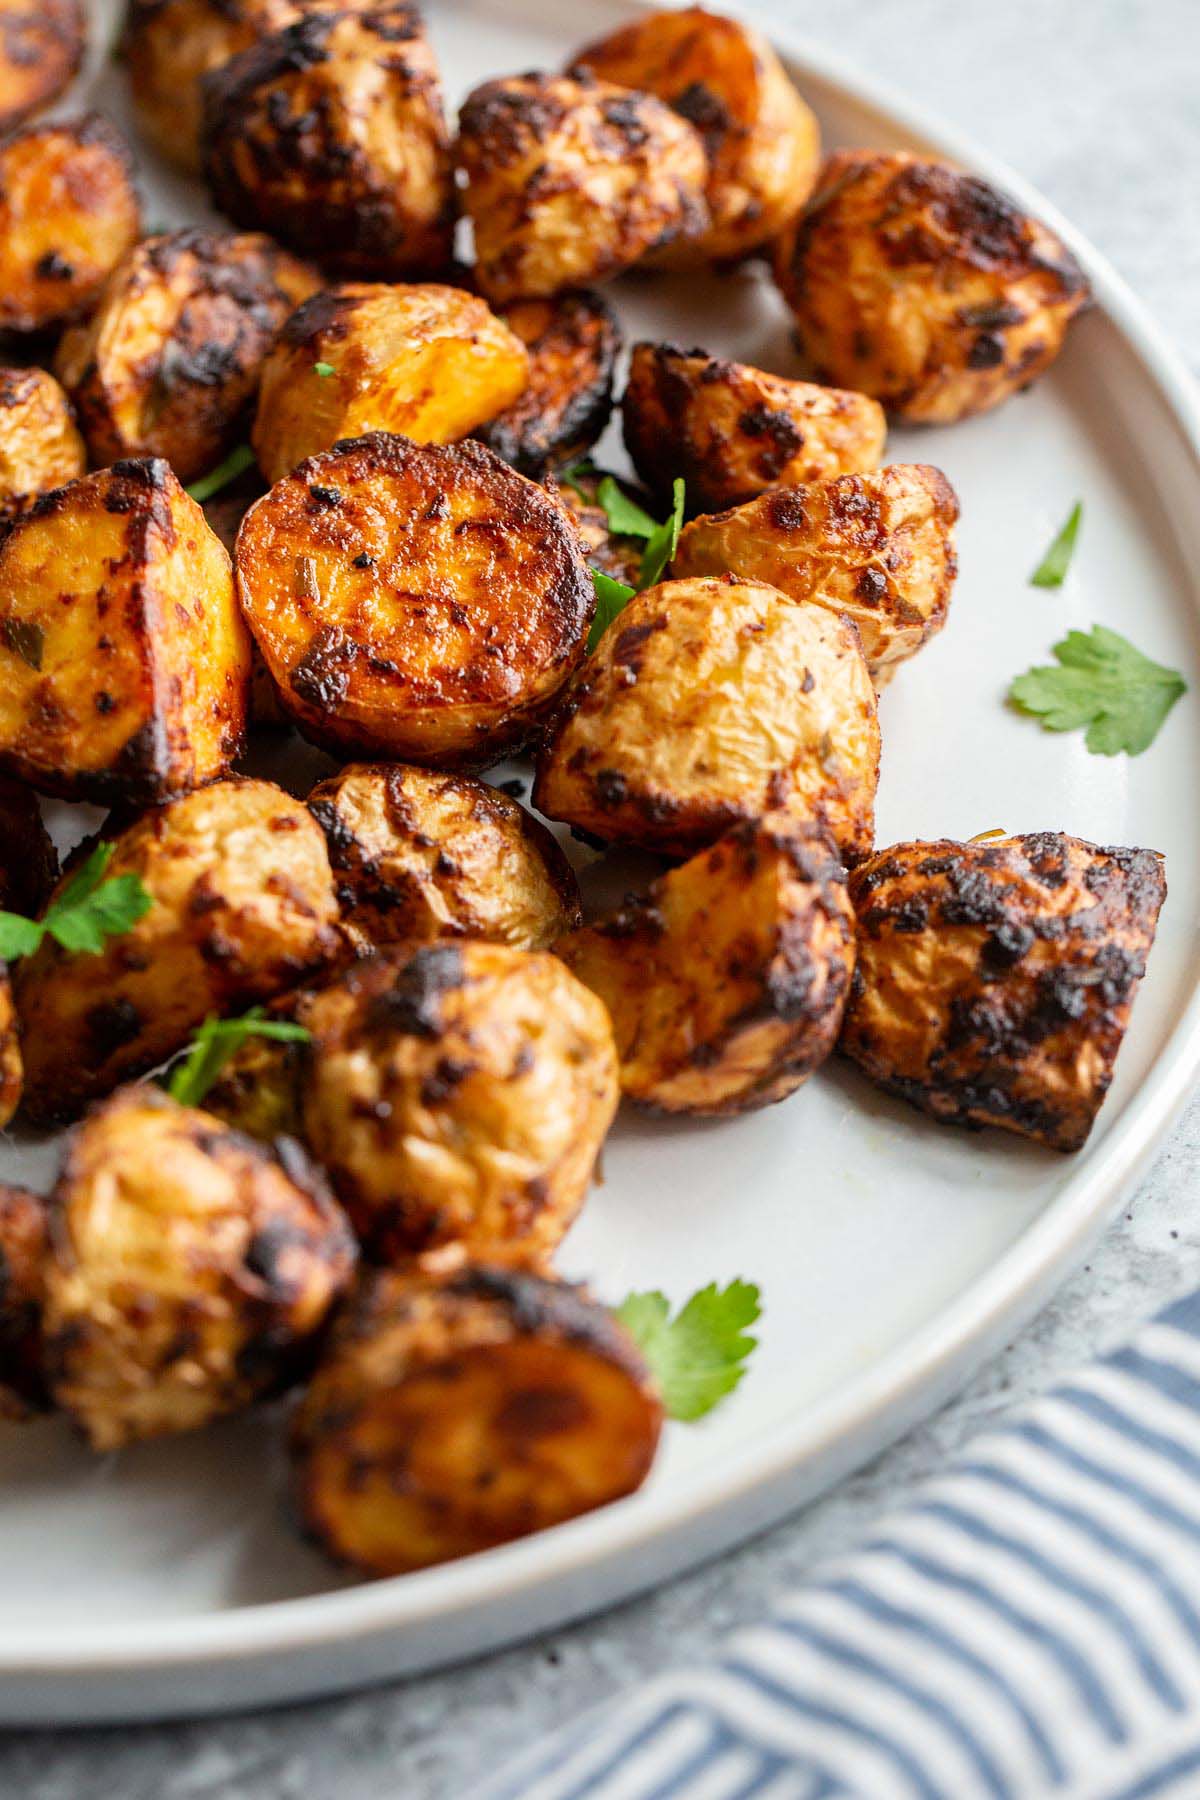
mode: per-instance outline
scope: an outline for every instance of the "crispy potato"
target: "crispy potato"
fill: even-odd
[[[607,478],[615,480],[622,491],[646,510],[654,505],[653,498],[631,482],[610,475],[608,471],[596,467],[573,470],[569,482],[547,475],[545,486],[571,513],[588,565],[631,587],[638,585],[645,540],[614,533],[609,526],[608,515],[597,499],[600,484]]]
[[[856,388],[876,397],[895,415],[914,422],[948,423],[991,408],[1035,380],[1057,356],[1071,320],[1089,301],[1089,285],[1071,254],[1056,236],[981,179],[909,154],[842,151],[829,158],[810,208],[778,243],[775,272],[819,379]]]
[[[277,1391],[304,1371],[318,1331],[352,1275],[357,1250],[347,1222],[300,1146],[283,1140],[274,1151],[226,1129],[211,1113],[178,1105],[155,1087],[138,1084],[124,1089],[90,1114],[72,1136],[52,1204],[43,1319],[45,1364],[53,1396],[99,1452],[144,1439],[188,1431]]]
[[[146,454],[165,457],[181,481],[191,481],[216,465],[243,433],[264,358],[289,313],[320,286],[316,272],[282,252],[265,236],[214,233],[190,228],[143,240],[114,272],[97,309],[87,323],[67,331],[60,344],[54,368],[74,401],[94,461],[99,465]]]
[[[999,1126],[1068,1153],[1083,1146],[1108,1087],[1166,892],[1161,857],[1150,851],[1096,846],[1056,832],[989,841],[904,843],[879,853],[852,874],[849,887],[858,917],[858,962],[840,1048],[880,1085],[944,1123]]]
[[[0,527],[26,510],[40,494],[84,474],[87,466],[86,451],[67,398],[55,378],[40,368],[0,368]]]
[[[107,120],[94,112],[78,119],[25,129],[0,143],[0,332],[30,333],[52,330],[86,313],[94,305],[109,275],[136,241],[140,231],[140,209],[132,178],[132,161],[124,140]]]
[[[340,440],[379,430],[400,434],[420,443],[445,443],[465,436],[503,410],[525,389],[530,359],[524,346],[478,296],[436,284],[397,285],[345,284],[312,297],[288,322],[264,366],[252,441],[261,468],[269,481],[279,481],[306,458],[329,448]]]
[[[667,244],[696,235],[708,222],[703,196],[708,164],[699,133],[657,99],[607,82],[533,74],[488,81],[473,91],[460,112],[457,160],[465,185],[463,204],[474,228],[477,283],[495,301],[544,297],[620,273]]]
[[[442,449],[378,432],[310,458],[250,510],[240,530],[235,561],[238,597],[284,703],[305,735],[335,751],[458,767],[484,767],[532,734],[582,655],[595,597],[576,535],[563,508],[476,442]]]
[[[325,1167],[362,1240],[384,1261],[445,1242],[462,1242],[478,1255],[511,1248],[536,1259],[554,1249],[579,1210],[618,1101],[618,1071],[611,1029],[604,1006],[553,955],[466,940],[405,949],[355,966],[315,997],[304,1016],[312,1036],[302,1104],[306,1140]]]
[[[400,765],[353,764],[317,786],[309,796],[309,808],[325,832],[344,917],[377,947],[467,937],[532,949],[544,948],[581,921],[579,893],[573,871],[551,833],[516,801],[480,780]]]
[[[293,1421],[292,1448],[295,1506],[307,1534],[336,1558],[375,1575],[401,1573],[472,1553],[563,1521],[635,1491],[651,1467],[661,1428],[662,1408],[640,1353],[610,1313],[579,1289],[515,1267],[456,1265],[437,1270],[425,1260],[404,1271],[371,1271],[361,1279]]]
[[[58,878],[58,856],[43,821],[40,807],[32,790],[23,784],[0,775],[0,909],[32,917],[40,914]]]
[[[634,346],[622,410],[625,443],[639,476],[660,500],[669,503],[675,476],[685,477],[690,510],[708,511],[735,505],[770,489],[878,468],[886,437],[886,418],[879,404],[863,395],[787,379],[694,350],[642,342]]]
[[[532,802],[539,811],[607,842],[633,845],[684,856],[713,842],[734,824],[778,806],[795,805],[830,833],[845,858],[857,861],[870,852],[880,747],[875,695],[855,627],[822,607],[797,605],[766,584],[729,577],[665,582],[634,597],[590,656],[540,754]]]
[[[0,765],[44,792],[78,800],[152,802],[223,774],[242,747],[250,644],[235,605],[229,558],[164,460],[121,462],[43,496],[0,543]]]
[[[348,274],[393,278],[441,270],[450,259],[455,218],[455,194],[438,67],[415,6],[385,2],[369,9],[323,7],[254,44],[204,78],[201,158],[215,205],[241,226],[268,230],[282,242]]]
[[[585,291],[544,299],[523,300],[499,309],[502,320],[529,349],[528,387],[513,403],[477,433],[480,439],[521,472],[536,477],[586,451],[603,432],[611,412],[613,379],[622,336],[614,313],[599,295]]]
[[[0,0],[0,134],[8,132],[57,98],[74,78],[82,61],[86,43],[86,24],[80,0]]]
[[[733,510],[697,518],[684,527],[672,569],[679,578],[727,571],[769,582],[792,599],[820,604],[850,619],[857,627],[873,678],[880,686],[945,623],[957,566],[954,539],[959,504],[952,488],[940,470],[926,465],[892,465],[871,474],[842,477],[828,483],[785,489],[759,498]]]
[[[110,1091],[119,1081],[156,1065],[180,1049],[207,1014],[237,1012],[286,990],[341,953],[336,898],[323,835],[305,807],[268,782],[230,778],[147,813],[118,835],[107,874],[136,874],[153,900],[150,909],[128,933],[109,939],[100,955],[71,955],[49,940],[18,968],[17,991],[26,1058],[26,1112],[41,1124],[73,1116],[88,1101]]]
[[[46,1204],[41,1197],[24,1188],[0,1185],[0,1419],[18,1422],[47,1407],[41,1327],[48,1225]]]

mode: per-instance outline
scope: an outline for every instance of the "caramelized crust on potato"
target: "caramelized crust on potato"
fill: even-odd
[[[442,1272],[418,1265],[406,1271],[372,1271],[362,1278],[294,1420],[292,1446],[295,1503],[307,1533],[334,1557],[372,1574],[397,1574],[466,1555],[556,1524],[635,1491],[650,1469],[661,1428],[661,1405],[635,1343],[606,1310],[577,1288],[518,1268],[467,1265]]]
[[[244,431],[246,411],[256,392],[262,362],[287,316],[320,285],[316,272],[283,253],[265,236],[214,233],[191,228],[143,240],[115,271],[92,318],[63,335],[54,366],[76,405],[94,462],[102,464],[147,454],[165,457],[181,481],[190,481],[216,465]]]
[[[48,794],[98,801],[151,802],[212,780],[226,770],[242,746],[251,646],[234,602],[229,558],[164,460],[121,462],[42,496],[0,544],[0,765]]]
[[[455,767],[485,766],[531,735],[581,656],[595,597],[575,532],[560,505],[476,442],[441,449],[377,432],[309,459],[249,511],[238,537],[235,575],[242,607],[287,709],[307,736],[333,750]]]
[[[555,945],[557,954],[605,1003],[613,1020],[624,1096],[655,1111],[709,1115],[741,1113],[781,1100],[796,1089],[830,1054],[837,1040],[854,962],[854,915],[846,891],[845,874],[830,841],[796,814],[776,812],[735,827],[713,846],[671,871],[610,918],[576,932]]]
[[[462,202],[474,228],[476,278],[482,291],[496,301],[547,296],[617,274],[677,239],[694,236],[708,221],[703,195],[708,168],[703,143],[694,128],[652,96],[602,81],[531,74],[490,81],[472,91],[460,113],[457,159],[466,184]]]
[[[54,377],[40,368],[4,368],[0,368],[0,531],[7,521],[26,511],[37,496],[83,474],[87,466],[86,451],[66,396]]]
[[[50,1252],[45,1273],[44,1335],[46,1367],[54,1397],[100,1452],[144,1439],[188,1431],[275,1392],[303,1371],[327,1312],[349,1283],[357,1253],[347,1222],[298,1144],[283,1142],[274,1151],[226,1129],[208,1112],[179,1106],[152,1085],[127,1087],[91,1113],[73,1135],[51,1205]]]
[[[140,210],[132,179],[132,162],[125,141],[107,120],[94,112],[78,119],[25,129],[0,143],[0,332],[35,333],[56,328],[89,311],[108,277],[135,242],[140,232]]]
[[[926,465],[892,465],[878,471],[768,494],[733,510],[694,519],[682,531],[672,573],[681,578],[729,571],[771,583],[790,598],[822,605],[854,621],[868,662],[877,686],[890,679],[898,664],[917,652],[944,625],[957,569],[954,534],[959,509],[954,491],[940,470]]]
[[[855,628],[825,608],[797,605],[764,583],[728,577],[666,582],[635,596],[603,636],[576,683],[540,754],[532,804],[549,818],[560,819],[602,840],[684,855],[713,842],[734,824],[782,805],[795,805],[828,830],[845,858],[858,861],[871,850],[879,752],[875,695]]]
[[[145,814],[117,836],[107,875],[138,875],[153,904],[129,932],[109,939],[101,953],[71,955],[49,940],[18,968],[18,1001],[25,1038],[27,1114],[41,1124],[71,1117],[89,1100],[109,1092],[120,1080],[155,1066],[181,1048],[208,1013],[235,1013],[293,987],[305,974],[333,960],[340,951],[336,899],[323,836],[305,807],[268,782],[230,778]]]
[[[882,407],[864,395],[790,380],[744,365],[721,360],[702,350],[684,350],[669,344],[638,343],[634,348],[622,408],[624,440],[639,476],[659,499],[669,503],[674,477],[684,476],[691,511],[708,511],[730,506],[774,488],[877,468],[883,453],[887,426]]]
[[[0,1420],[19,1421],[46,1407],[41,1325],[48,1229],[46,1202],[25,1188],[0,1185]]]
[[[537,476],[582,454],[601,436],[611,412],[613,379],[622,337],[614,312],[599,295],[584,291],[546,299],[517,301],[499,311],[503,321],[529,350],[529,381],[523,393],[476,435],[522,473]]]
[[[775,272],[819,379],[862,389],[899,416],[915,422],[948,423],[991,408],[1041,375],[1059,353],[1070,321],[1089,301],[1087,281],[1071,254],[1054,234],[981,179],[909,154],[842,151],[829,158],[806,215],[778,242]]]
[[[1166,892],[1161,857],[1147,850],[1099,847],[1056,832],[993,841],[904,843],[881,852],[851,874],[850,891],[858,916],[858,962],[840,1046],[877,1083],[944,1123],[999,1126],[1068,1153],[1083,1147],[1108,1087]]]
[[[293,315],[265,364],[252,442],[262,470],[270,481],[279,481],[305,458],[326,450],[341,439],[385,430],[424,443],[444,443],[463,437],[507,407],[522,392],[528,379],[529,357],[523,344],[477,295],[437,284],[397,285],[346,284],[314,296]]]
[[[69,84],[77,72],[85,50],[86,27],[81,0],[0,0],[0,133],[6,133],[53,101]]]

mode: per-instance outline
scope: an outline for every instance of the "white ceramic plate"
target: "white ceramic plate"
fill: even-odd
[[[605,1296],[657,1285],[679,1298],[713,1277],[756,1279],[766,1295],[761,1347],[738,1394],[701,1426],[672,1428],[650,1483],[631,1500],[533,1539],[418,1576],[372,1583],[346,1582],[294,1539],[282,1511],[275,1419],[253,1415],[196,1437],[93,1460],[56,1421],[4,1434],[0,1562],[0,1722],[148,1718],[297,1699],[472,1654],[616,1601],[750,1535],[881,1448],[963,1382],[975,1364],[1027,1318],[1102,1227],[1193,1081],[1200,1061],[1200,822],[1200,647],[1193,570],[1200,569],[1200,411],[1183,369],[1113,274],[1023,182],[822,54],[784,43],[797,83],[819,112],[829,141],[931,149],[991,177],[1061,231],[1090,272],[1099,301],[1048,380],[994,415],[948,430],[894,433],[888,458],[937,461],[962,497],[961,574],[947,630],[885,692],[878,839],[1050,828],[1166,851],[1171,896],[1110,1097],[1086,1153],[1068,1160],[1000,1136],[946,1132],[882,1097],[845,1066],[829,1067],[786,1105],[730,1123],[666,1124],[623,1118],[605,1153],[605,1178],[563,1251],[565,1272],[592,1277]],[[1151,655],[1184,671],[1191,688],[1150,752],[1138,760],[1090,758],[1079,736],[1049,737],[1001,704],[1009,677],[1044,655],[1064,629],[1098,621],[1122,630]],[[437,0],[428,8],[452,103],[484,76],[560,63],[567,50],[637,10],[620,0]],[[785,372],[795,367],[785,309],[757,274],[721,280],[637,279],[615,290],[629,332],[692,341]],[[1028,574],[1078,496],[1087,507],[1080,548],[1062,592],[1031,590]],[[208,216],[186,184],[153,169],[145,156],[149,219],[157,225]],[[96,101],[120,120],[126,112],[120,72],[104,61],[92,81]],[[0,1156],[6,1176],[44,1173],[48,1154],[17,1146]]]

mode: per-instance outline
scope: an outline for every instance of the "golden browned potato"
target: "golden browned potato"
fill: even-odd
[[[0,1185],[0,1420],[19,1421],[46,1407],[41,1325],[48,1224],[46,1204],[41,1197],[24,1188]]]
[[[614,313],[600,295],[584,291],[546,299],[522,300],[499,309],[501,318],[529,349],[529,383],[521,395],[476,435],[522,473],[537,476],[578,456],[600,437],[611,413],[613,378],[622,337]]]
[[[582,656],[595,596],[576,534],[563,507],[476,442],[443,449],[376,432],[309,459],[249,511],[239,534],[235,562],[239,600],[284,703],[305,735],[335,751],[458,767],[484,767],[531,735]]]
[[[608,515],[597,499],[598,489],[609,472],[593,467],[581,467],[571,471],[570,480],[546,476],[546,488],[567,507],[575,524],[588,565],[631,587],[637,588],[645,541],[640,538],[614,533],[609,524]],[[645,510],[654,505],[653,498],[630,482],[610,476],[619,488]]]
[[[56,328],[87,312],[95,303],[108,277],[136,241],[140,230],[140,210],[132,178],[132,160],[123,138],[105,118],[93,113],[78,119],[25,129],[0,143],[0,332],[40,332]]]
[[[472,91],[460,113],[457,158],[466,185],[462,203],[474,229],[477,280],[482,291],[496,301],[547,296],[619,273],[670,243],[695,236],[708,222],[703,196],[708,163],[700,136],[688,123],[652,96],[602,81],[532,74],[489,81]]]
[[[202,159],[215,205],[241,226],[269,230],[280,241],[347,273],[391,277],[439,271],[450,261],[455,217],[455,193],[438,67],[415,6],[392,2],[365,9],[324,7],[260,40],[203,79]]]
[[[164,460],[150,459],[117,464],[44,495],[0,543],[0,766],[42,791],[77,800],[151,802],[211,780],[226,771],[242,746],[251,646],[236,607],[228,556]]]
[[[305,1532],[337,1559],[379,1576],[401,1573],[482,1550],[563,1521],[635,1491],[650,1469],[661,1428],[662,1408],[638,1349],[610,1313],[579,1289],[517,1267],[458,1264],[439,1270],[429,1258],[404,1271],[366,1272],[344,1313],[293,1422],[292,1450],[295,1503]]]
[[[309,796],[308,805],[325,832],[344,919],[377,946],[467,937],[532,949],[544,948],[581,920],[579,893],[573,871],[551,833],[518,802],[480,780],[402,765],[358,764],[320,783]]]
[[[742,23],[697,6],[651,13],[587,47],[573,59],[572,74],[586,73],[658,96],[700,132],[710,165],[705,192],[712,223],[695,240],[672,250],[667,259],[674,265],[738,258],[775,238],[802,208],[816,181],[820,160],[819,126],[765,37]]]
[[[951,486],[939,469],[923,465],[892,465],[878,471],[768,494],[730,511],[699,517],[683,528],[672,570],[680,578],[727,571],[769,582],[792,599],[820,604],[850,619],[857,626],[871,673],[879,686],[944,625],[957,569],[954,534],[959,504]]]
[[[863,390],[907,421],[944,424],[989,409],[1032,382],[1058,355],[1070,321],[1090,299],[1086,277],[1059,238],[981,179],[909,154],[842,151],[829,158],[807,213],[778,242],[776,278],[795,315],[801,341],[820,379]]]
[[[70,84],[82,61],[86,40],[86,24],[80,0],[0,0],[0,133],[6,133],[54,100]]]
[[[28,509],[37,496],[83,474],[87,466],[86,451],[66,396],[54,377],[38,367],[0,368],[0,526]]]
[[[579,1211],[619,1098],[617,1064],[609,1018],[602,1004],[552,955],[470,940],[404,949],[356,965],[315,997],[303,1015],[312,1036],[302,1099],[306,1141],[326,1169],[361,1238],[384,1261],[445,1242],[462,1242],[478,1255],[513,1248],[535,1259],[553,1250]]]
[[[230,778],[145,814],[118,835],[106,875],[136,874],[151,897],[150,909],[128,933],[110,938],[100,954],[69,954],[49,940],[18,968],[17,989],[26,1064],[25,1110],[37,1123],[72,1117],[88,1101],[177,1052],[209,1013],[235,1013],[285,991],[341,953],[336,897],[323,835],[304,805],[265,781]]]
[[[770,585],[731,576],[665,582],[634,597],[603,636],[573,687],[539,758],[532,803],[544,815],[570,824],[601,840],[683,855],[710,844],[734,824],[775,807],[794,804],[830,833],[846,860],[859,860],[871,851],[880,741],[874,691],[855,627],[824,608],[794,604]]]
[[[881,406],[864,395],[790,380],[695,350],[643,342],[634,346],[622,408],[625,443],[639,476],[659,499],[669,503],[674,477],[684,477],[691,511],[709,511],[733,505],[775,488],[877,468],[883,455],[887,424]]]
[[[72,1136],[52,1202],[43,1321],[45,1365],[53,1396],[99,1452],[140,1440],[188,1431],[274,1393],[304,1372],[327,1313],[349,1283],[357,1251],[347,1222],[298,1144],[284,1141],[273,1150],[232,1131],[206,1111],[179,1106],[156,1087],[135,1083],[93,1111]]]
[[[503,410],[525,389],[530,361],[524,345],[477,295],[438,284],[395,285],[346,284],[314,296],[293,315],[265,363],[252,441],[260,466],[270,481],[279,481],[305,458],[326,450],[340,440],[379,430],[400,434],[420,443],[445,443],[465,436]]]
[[[264,358],[289,313],[320,286],[316,272],[286,254],[264,236],[215,233],[190,228],[143,240],[115,271],[93,316],[63,336],[54,368],[74,401],[94,462],[100,465],[143,455],[164,456],[182,482],[209,472],[243,434]]]
[[[881,1086],[945,1123],[998,1126],[1067,1152],[1083,1146],[1108,1087],[1166,892],[1161,857],[1148,850],[1099,847],[1059,833],[1045,832],[993,841],[903,843],[879,853],[851,874],[850,889],[858,920],[858,961],[840,1047]]]

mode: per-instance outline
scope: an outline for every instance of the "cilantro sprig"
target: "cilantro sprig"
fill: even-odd
[[[1173,706],[1187,688],[1179,672],[1152,661],[1119,633],[1096,624],[1089,632],[1074,630],[1052,648],[1058,665],[1035,666],[1012,681],[1008,698],[1017,709],[1037,717],[1045,730],[1062,732],[1086,727],[1085,747],[1095,755],[1140,754],[1153,742]]]
[[[757,1340],[746,1330],[761,1316],[760,1291],[756,1285],[736,1279],[720,1290],[715,1282],[695,1292],[671,1319],[669,1300],[659,1291],[630,1294],[614,1314],[635,1339],[657,1382],[668,1416],[688,1422],[703,1417],[739,1384]]]
[[[611,475],[604,475],[596,490],[596,502],[603,508],[610,529],[615,535],[645,540],[636,589],[593,568],[591,572],[597,604],[587,643],[588,653],[595,649],[604,633],[636,593],[656,584],[676,553],[684,515],[686,488],[682,477],[674,480],[672,509],[665,520],[658,522],[626,494]],[[558,477],[586,498],[587,494],[578,482],[581,475],[596,472],[588,464],[576,463]]]
[[[207,474],[187,486],[186,491],[196,502],[202,503],[211,498],[234,481],[246,470],[253,466],[256,459],[253,451],[248,444],[243,444],[232,451],[223,461]]]
[[[128,932],[148,911],[153,901],[136,873],[104,878],[116,846],[112,842],[100,841],[54,899],[40,920],[0,911],[0,959],[9,960],[35,953],[47,935],[70,953],[98,954],[107,938]]]
[[[1030,585],[1041,588],[1056,588],[1062,585],[1068,570],[1074,551],[1083,515],[1083,502],[1077,500],[1064,524],[1047,550],[1041,561],[1030,577]]]
[[[181,1104],[194,1107],[200,1105],[228,1061],[248,1038],[256,1037],[285,1042],[308,1042],[310,1035],[307,1029],[291,1021],[267,1019],[261,1006],[256,1006],[240,1017],[225,1020],[210,1014],[199,1027],[187,1052],[171,1072],[166,1084],[168,1095]]]

